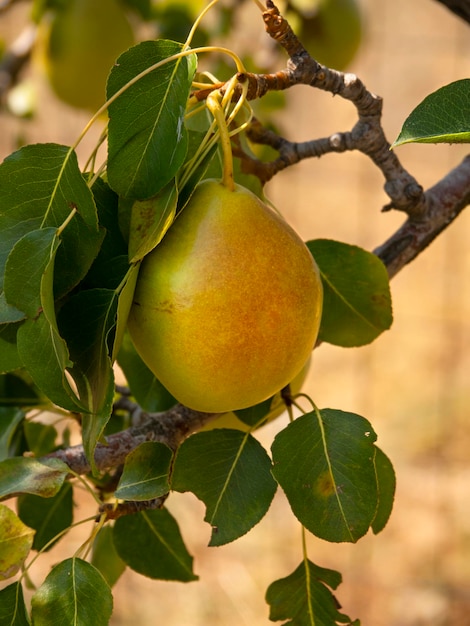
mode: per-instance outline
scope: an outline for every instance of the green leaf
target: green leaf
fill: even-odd
[[[168,478],[173,454],[170,448],[160,442],[144,442],[131,452],[126,458],[122,475],[115,493],[115,497],[126,500],[140,501],[153,499],[168,493],[170,488]]]
[[[108,178],[110,186],[120,195],[142,200],[154,196],[174,177],[184,160],[187,148],[187,135],[184,125],[186,104],[195,68],[195,59],[185,57],[162,65],[140,79],[109,105],[108,148]],[[182,45],[171,41],[160,40],[143,42],[125,52],[119,57],[108,78],[107,97],[111,97],[144,70],[182,50]]]
[[[67,379],[65,371],[71,364],[66,344],[59,334],[56,328],[50,324],[44,312],[36,319],[29,319],[18,329],[18,352],[23,364],[40,390],[54,403],[67,410],[74,411],[87,411],[86,407],[79,400]]]
[[[191,491],[206,505],[205,519],[213,528],[209,545],[216,546],[230,542],[245,534],[262,519],[269,507],[276,491],[276,484],[271,475],[271,460],[259,442],[249,434],[238,430],[224,429],[215,429],[211,431],[197,433],[188,438],[179,448],[175,459],[171,483],[172,489],[180,492]]]
[[[163,411],[168,409],[176,404],[176,400],[166,389],[154,375],[142,360],[135,349],[128,333],[126,331],[117,358],[118,363],[123,371],[132,394],[138,403],[144,411],[153,412]]]
[[[32,547],[35,550],[42,550],[53,539],[72,524],[73,520],[73,490],[70,483],[66,481],[56,495],[50,498],[43,498],[39,496],[28,494],[22,495],[18,498],[17,507],[18,514],[21,520],[28,526],[36,531]],[[54,546],[56,541],[47,546],[47,551]]]
[[[336,589],[341,582],[341,575],[335,571],[319,567],[307,559],[288,577],[273,582],[269,587],[266,594],[266,600],[270,607],[269,619],[273,621],[290,620],[284,626],[333,626],[341,624],[347,624],[352,626],[350,617],[339,612],[340,605],[330,589]]]
[[[320,270],[324,291],[323,313],[318,340],[345,347],[361,346],[370,343],[384,331],[390,328],[393,319],[388,275],[385,267],[381,260],[373,254],[355,246],[335,241],[321,239],[306,242]]]
[[[134,263],[140,261],[147,254],[157,246],[172,223],[176,213],[177,197],[177,190],[175,181],[173,180],[157,193],[154,197],[144,200],[137,200],[133,203],[131,211],[129,247],[129,262]]]
[[[29,626],[30,623],[24,599],[22,586],[20,582],[15,582],[0,590],[0,624],[7,626]]]
[[[91,562],[101,573],[110,587],[112,588],[126,568],[126,564],[119,556],[114,545],[113,536],[113,528],[106,524],[98,533],[94,541]]]
[[[23,236],[14,246],[7,259],[5,272],[4,291],[7,302],[30,317],[36,317],[41,309],[41,288],[42,277],[51,259],[60,243],[57,237],[57,229],[52,227],[32,231]]]
[[[17,332],[20,324],[12,323],[5,324],[0,324],[0,373],[6,373],[20,368],[22,364],[17,348]],[[0,301],[1,302],[3,294],[0,294]]]
[[[184,544],[176,521],[166,509],[160,509],[141,512],[119,518],[113,528],[113,536],[114,544],[119,555],[127,565],[136,571],[152,579],[175,580],[185,582],[197,580],[192,568],[193,559],[189,554]]]
[[[272,446],[273,460],[273,474],[285,492],[293,512],[304,526],[316,536],[331,542],[355,542],[367,532],[375,516],[378,502],[377,483],[374,461],[376,436],[369,422],[356,414],[329,409],[322,409],[299,417],[276,436]]]
[[[262,421],[262,419],[268,415],[270,411],[273,400],[273,397],[272,397],[258,404],[248,408],[235,411],[234,412],[238,419],[239,419],[245,424],[249,426],[255,426]]]
[[[390,460],[381,449],[376,447],[376,452],[374,460],[375,464],[377,479],[379,500],[377,510],[371,526],[375,535],[384,529],[390,517],[393,507],[396,485],[396,478],[393,466]]]
[[[449,84],[437,90],[426,97],[411,113],[405,121],[401,130],[392,147],[414,142],[421,143],[470,143],[470,79],[462,79]]]
[[[111,412],[114,390],[114,377],[110,354],[111,349],[109,345],[112,341],[110,335],[115,326],[118,300],[116,291],[107,289],[93,289],[80,292],[70,298],[60,311],[59,322],[61,333],[66,340],[73,363],[71,372],[77,384],[81,398],[90,414],[83,417],[83,441],[86,454],[93,466],[94,451],[97,441],[102,435]]]
[[[139,271],[139,264],[130,267],[127,274],[126,279],[122,282],[118,297],[116,327],[111,359],[114,364],[116,360],[122,345],[126,331],[128,318],[132,304]]]
[[[0,292],[0,324],[3,326],[0,326],[0,330],[3,330],[7,326],[16,326],[15,323],[22,321],[25,317],[24,313],[12,306],[7,303],[4,292]]]
[[[34,531],[23,523],[9,507],[0,504],[0,580],[4,580],[13,576],[19,571],[30,551],[33,541]]]
[[[0,464],[0,498],[10,497],[16,494],[23,493],[35,494],[46,498],[53,497],[61,488],[68,473],[69,469],[67,465],[58,459],[51,458],[40,461],[30,457],[15,457],[3,460]]]
[[[19,425],[23,421],[25,416],[23,411],[15,407],[0,407],[0,461],[2,461],[10,456],[10,448],[15,433]]]
[[[10,373],[0,375],[0,406],[10,406],[21,407],[36,406],[41,403],[41,398],[37,390],[31,382],[24,379],[19,374]]]
[[[5,159],[0,168],[0,290],[3,289],[3,276],[7,258],[15,244],[26,234],[42,228],[59,228],[72,214],[75,215],[61,234],[62,244],[57,258],[59,270],[55,278],[55,292],[57,297],[65,294],[86,274],[99,249],[104,233],[99,231],[96,210],[92,195],[79,169],[76,154],[68,147],[55,144],[35,144],[22,148]]]
[[[36,457],[41,457],[53,451],[55,447],[55,442],[58,434],[56,429],[50,424],[44,424],[27,420],[24,424],[24,434],[28,446],[28,450]]]
[[[112,613],[113,603],[111,591],[103,577],[95,567],[83,560],[73,557],[60,563],[53,568],[43,583],[32,597],[32,619],[35,626],[91,626],[107,626]]]

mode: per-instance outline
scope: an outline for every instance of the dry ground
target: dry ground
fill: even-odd
[[[387,528],[378,536],[368,536],[356,545],[329,545],[312,537],[309,541],[310,558],[320,565],[341,570],[344,581],[337,594],[346,612],[368,626],[461,626],[470,623],[470,428],[468,412],[470,365],[470,214],[464,214],[417,260],[392,281],[395,318],[393,329],[369,347],[349,351],[323,345],[316,353],[307,388],[319,406],[355,411],[370,419],[379,437],[378,442],[395,464],[398,482],[395,509]],[[177,494],[168,504],[178,517],[201,581],[187,585],[151,581],[127,572],[115,587],[115,613],[111,625],[222,626],[260,626],[269,624],[263,596],[270,581],[290,574],[300,560],[300,531],[281,494],[277,497],[263,523],[235,544],[215,549],[206,548],[210,530],[202,523],[203,507],[191,496]],[[367,18],[367,38],[352,70],[359,75],[370,89],[384,97],[384,124],[390,140],[394,139],[408,113],[425,95],[450,81],[470,76],[470,30],[434,0],[362,0]],[[373,249],[402,222],[402,215],[379,212],[386,200],[380,175],[364,157],[345,154],[305,163],[278,177],[269,187],[270,196],[304,238],[331,237]],[[290,138],[306,139],[351,127],[355,113],[346,102],[302,88],[290,95],[290,105],[284,122]],[[0,115],[0,157],[10,153],[16,140],[71,142],[88,118],[52,103],[37,122],[29,124]],[[465,147],[433,146],[406,146],[397,151],[404,164],[427,188],[465,155]],[[279,425],[274,424],[259,434],[268,447]],[[67,548],[79,546],[80,536],[71,533]],[[1,17],[0,30],[10,28]]]

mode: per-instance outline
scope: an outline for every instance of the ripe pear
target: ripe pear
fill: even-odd
[[[128,321],[130,335],[138,353],[154,374],[178,401],[195,410],[218,413],[250,407],[274,395],[296,377],[308,359],[315,344],[321,319],[323,291],[318,268],[306,245],[284,219],[248,190],[236,184],[233,191],[216,180],[209,179],[200,184],[161,242],[142,262]]]
[[[107,77],[117,57],[134,43],[134,34],[120,0],[67,0],[63,7],[59,7],[53,16],[52,20],[39,40],[47,76],[51,85],[57,96],[65,102],[75,107],[96,111],[105,101],[105,91]]]

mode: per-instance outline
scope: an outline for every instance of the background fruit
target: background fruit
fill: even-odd
[[[287,16],[294,30],[310,54],[319,62],[329,67],[339,70],[345,70],[356,54],[360,45],[363,33],[363,24],[360,10],[356,0],[290,0]]]
[[[272,396],[296,376],[309,358],[317,336],[322,307],[322,288],[318,269],[305,245],[287,223],[249,191],[237,185],[232,192],[216,180],[208,180],[199,185],[187,206],[176,220],[160,245],[143,260],[128,324],[131,337],[142,359],[175,398],[192,409],[211,412],[226,412],[252,406]]]
[[[57,96],[70,105],[95,111],[105,102],[105,89],[107,76],[116,58],[134,43],[133,31],[119,0],[68,0],[63,8],[57,9],[48,28],[40,39],[48,79]]]

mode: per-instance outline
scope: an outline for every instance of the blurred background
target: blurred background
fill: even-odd
[[[369,626],[459,626],[467,622],[470,608],[470,434],[468,409],[470,386],[470,212],[464,212],[422,255],[393,279],[394,326],[370,346],[350,350],[323,345],[316,351],[305,389],[319,406],[356,412],[370,420],[378,436],[378,444],[393,461],[397,476],[395,508],[386,529],[377,536],[368,535],[355,545],[332,545],[310,536],[308,542],[309,558],[319,565],[341,571],[344,580],[336,593],[345,613]],[[189,494],[173,494],[167,505],[178,520],[200,581],[188,584],[154,581],[127,571],[114,588],[115,611],[112,626],[165,624],[169,626],[259,626],[270,623],[264,595],[269,583],[290,574],[301,561],[301,531],[282,494],[278,493],[268,514],[256,528],[235,543],[219,548],[207,548],[211,529],[203,522],[204,506]],[[427,94],[454,80],[470,77],[470,28],[435,0],[358,0],[363,20],[360,46],[346,67],[384,99],[383,125],[390,141],[394,141],[407,115]],[[372,250],[388,238],[404,220],[398,212],[380,213],[387,201],[380,172],[363,155],[347,153],[304,162],[277,176],[267,187],[267,194],[304,239],[334,238]],[[90,112],[69,106],[56,98],[43,74],[33,65],[22,76],[31,84],[38,103],[33,117],[13,115],[11,102],[0,110],[0,159],[24,143],[49,142],[72,144],[90,118]],[[356,112],[349,103],[303,86],[286,94],[287,105],[275,118],[289,139],[305,140],[352,128]],[[466,153],[466,146],[407,145],[397,149],[397,156],[426,189],[459,163]],[[283,57],[273,52],[255,4],[247,2],[231,44],[237,53],[256,42],[252,63],[270,64],[273,72],[283,67]],[[0,37],[7,47],[17,36],[31,8],[29,2],[16,2],[10,10],[0,13]],[[48,556],[43,568],[72,553],[83,540],[83,530],[71,532]],[[273,437],[287,422],[284,416],[258,432],[260,441],[269,448]],[[100,131],[98,126],[78,147],[79,157],[84,163]],[[81,518],[94,514],[94,504],[78,494]],[[149,33],[135,21],[139,38]],[[32,578],[39,585],[42,573],[35,569]]]

